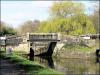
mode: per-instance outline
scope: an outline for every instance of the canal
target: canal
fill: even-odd
[[[66,58],[59,58],[45,57],[33,57],[35,58],[31,61],[35,61],[47,67],[49,67],[58,71],[64,73],[64,75],[100,75],[100,63],[98,61],[99,58],[93,59],[74,59],[68,58],[70,59]]]
[[[42,57],[36,56],[30,61],[33,61],[34,63],[34,61],[39,63],[45,66],[53,69],[60,72],[64,73],[64,75],[100,75],[100,58],[95,57],[95,55],[92,55],[90,59],[89,57],[84,59],[84,57],[80,58],[65,58],[61,57],[63,58],[59,57],[61,58],[55,57]],[[96,48],[99,49],[99,44],[100,43],[96,44]],[[26,56],[25,56],[26,58],[28,57]]]

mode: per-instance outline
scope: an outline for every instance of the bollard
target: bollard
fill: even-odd
[[[99,57],[100,57],[100,52],[99,54],[100,50],[100,49],[96,49],[96,56]]]

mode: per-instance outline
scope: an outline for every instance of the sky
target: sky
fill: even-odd
[[[54,1],[1,1],[1,21],[5,22],[11,26],[15,28],[19,26],[23,23],[28,20],[34,20],[32,21],[37,20],[38,20],[42,21],[48,19],[49,17],[49,9],[52,5]],[[86,13],[89,14],[91,13],[93,9],[92,8],[92,4],[94,4],[87,1],[80,1],[85,4],[86,8]]]

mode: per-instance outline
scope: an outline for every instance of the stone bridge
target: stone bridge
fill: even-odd
[[[35,53],[35,55],[41,55],[52,56],[52,54],[56,46],[57,42],[61,41],[60,40],[59,35],[56,33],[28,33],[27,36],[27,40],[29,44],[29,48],[32,47]]]
[[[29,48],[27,48],[29,52],[30,48],[34,48],[33,49],[35,53],[35,55],[42,55],[51,56],[56,46],[57,42],[61,41],[60,40],[59,34],[55,33],[27,33],[27,35],[19,35],[9,36],[5,37],[6,39],[5,40],[1,40],[0,38],[0,40],[4,42],[2,43],[0,43],[1,45],[12,46],[17,46],[18,47],[19,45],[23,45],[24,47],[26,46]],[[24,46],[25,45],[23,44],[27,44],[27,45]],[[20,49],[21,49],[21,48],[17,48]],[[22,49],[24,50],[23,47]]]

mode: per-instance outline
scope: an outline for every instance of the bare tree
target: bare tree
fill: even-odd
[[[29,20],[25,22],[24,22],[21,26],[19,30],[20,35],[21,34],[24,34],[28,32],[31,33],[29,32],[33,33],[31,32],[36,32],[38,29],[40,22],[41,21],[35,20],[33,21]]]

